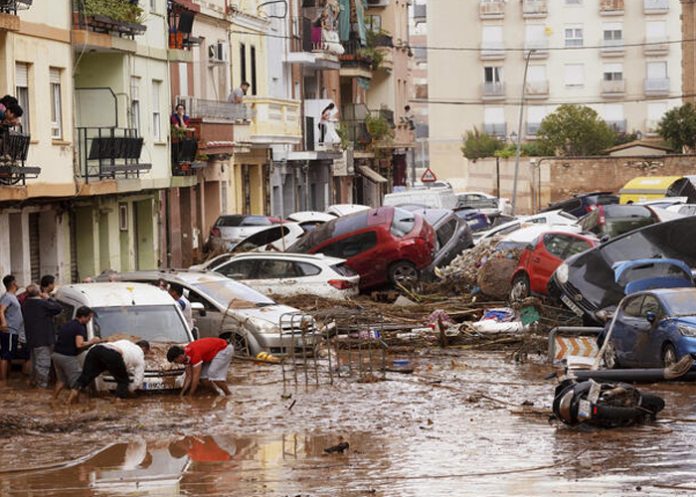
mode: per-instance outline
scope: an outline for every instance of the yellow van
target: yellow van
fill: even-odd
[[[642,202],[659,199],[667,197],[688,197],[688,202],[692,202],[696,201],[696,187],[694,183],[696,176],[645,176],[634,178],[624,185],[619,191],[621,204]]]

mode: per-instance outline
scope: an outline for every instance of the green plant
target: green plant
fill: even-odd
[[[386,142],[390,140],[394,137],[394,132],[388,120],[382,116],[368,116],[365,120],[365,124],[370,135],[374,142]]]
[[[385,57],[383,53],[374,47],[364,47],[359,50],[357,54],[360,59],[367,61],[370,65],[372,70],[374,71],[378,70],[381,66],[383,62]]]
[[[84,14],[88,16],[93,16],[98,15],[108,17],[116,21],[135,23],[143,22],[144,16],[143,9],[137,5],[123,0],[84,0]]]
[[[343,123],[339,123],[336,127],[336,132],[339,137],[341,141],[340,145],[343,150],[347,149],[350,143],[348,130]]]
[[[601,155],[603,151],[613,145],[616,133],[599,116],[595,110],[585,106],[565,104],[559,107],[542,121],[537,134],[537,142],[543,155],[582,156]]]
[[[696,108],[690,103],[686,103],[680,107],[672,109],[665,114],[658,125],[658,132],[661,137],[668,142],[673,149],[680,152],[685,149],[696,150]]]
[[[481,158],[494,156],[499,151],[505,147],[504,143],[496,137],[486,133],[482,133],[475,127],[473,130],[467,131],[463,141],[463,145],[461,149],[464,156],[468,159],[475,161]]]

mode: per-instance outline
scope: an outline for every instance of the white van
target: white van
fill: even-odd
[[[456,209],[458,202],[458,198],[452,189],[439,187],[435,188],[420,188],[399,192],[391,193],[384,196],[383,202],[382,206],[397,206],[410,205],[425,206],[426,208],[441,209]]]
[[[63,312],[58,318],[59,326],[72,319],[80,306],[89,306],[96,314],[87,326],[88,340],[96,336],[106,339],[116,335],[125,335],[137,337],[148,341],[151,346],[151,353],[146,360],[143,390],[167,390],[179,388],[183,385],[183,375],[184,369],[181,365],[171,364],[166,360],[166,353],[170,345],[184,345],[193,340],[192,332],[188,327],[179,306],[167,292],[149,284],[112,282],[106,283],[77,284],[58,287],[55,298],[63,306]],[[117,385],[111,376],[102,374],[95,381],[97,391],[113,390]],[[84,360],[84,352],[80,360]]]

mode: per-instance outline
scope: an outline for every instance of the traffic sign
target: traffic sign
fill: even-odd
[[[429,168],[427,168],[421,177],[421,182],[424,183],[432,183],[438,180],[434,172]]]

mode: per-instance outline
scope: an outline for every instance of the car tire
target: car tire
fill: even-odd
[[[514,277],[510,293],[510,301],[515,302],[523,300],[530,296],[530,282],[528,276],[523,273]]]
[[[662,358],[662,364],[664,368],[670,367],[675,364],[678,360],[676,350],[674,346],[670,343],[668,343],[663,346],[661,360]]]
[[[254,338],[242,332],[236,331],[227,331],[219,335],[219,338],[225,339],[234,346],[234,356],[251,357],[255,357],[260,352],[260,348]]]
[[[408,288],[413,286],[417,283],[419,275],[417,268],[411,262],[405,261],[398,261],[390,266],[389,271],[389,281],[394,285],[400,284]]]

